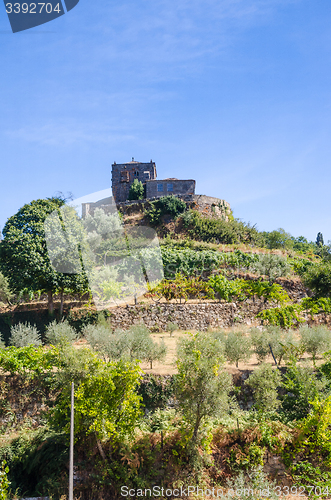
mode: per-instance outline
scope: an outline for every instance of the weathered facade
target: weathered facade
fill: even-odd
[[[112,186],[113,196],[116,203],[128,201],[130,187],[134,180],[137,179],[145,185],[147,181],[156,179],[157,175],[155,162],[151,161],[148,163],[137,162],[132,157],[132,161],[124,164],[116,164],[116,161],[112,165]]]
[[[187,180],[181,180],[174,178],[168,178],[170,179],[158,180],[148,180],[146,183],[146,198],[149,199],[169,195],[185,196],[190,195],[194,195],[195,191],[195,180],[191,179]]]

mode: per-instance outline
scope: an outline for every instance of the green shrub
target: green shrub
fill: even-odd
[[[267,497],[273,500],[277,500],[279,497],[276,490],[277,485],[276,481],[271,482],[263,470],[263,465],[251,470],[246,474],[242,471],[235,477],[227,480],[227,485],[228,491],[224,497],[225,499],[240,500],[255,500],[260,497],[260,492],[265,492]]]
[[[53,366],[57,366],[57,352],[51,349],[46,351],[45,352],[42,346],[35,346],[32,344],[24,347],[17,347],[11,346],[0,350],[0,367],[4,372],[8,372],[12,375],[18,374],[25,378],[33,378],[38,377],[45,372],[51,370]]]
[[[316,356],[321,354],[329,349],[331,344],[331,333],[325,325],[311,326],[311,327],[304,325],[306,326],[301,327],[299,331],[301,338],[301,342],[306,352],[312,356],[313,361],[315,366]]]
[[[74,328],[69,324],[67,320],[57,323],[55,319],[54,321],[47,326],[45,335],[45,339],[47,344],[56,346],[56,345],[64,343],[71,343],[78,339],[78,335]]]
[[[316,298],[306,297],[301,300],[300,305],[303,311],[305,311],[311,314],[312,319],[314,318],[314,314],[317,314],[321,312],[327,313],[331,313],[331,299],[330,297],[326,298],[322,297],[320,298]]]
[[[255,402],[255,407],[259,410],[265,412],[269,412],[277,410],[280,406],[280,402],[278,399],[278,394],[277,389],[281,384],[282,378],[279,370],[275,369],[269,364],[263,364],[253,372],[245,382],[245,384],[249,385],[253,390]]]
[[[213,270],[218,268],[225,260],[225,255],[211,250],[202,250],[196,251],[190,248],[178,249],[168,248],[162,247],[161,249],[164,271],[165,278],[173,278],[178,273],[179,273],[185,276],[194,276],[206,274],[209,275]]]
[[[165,215],[169,215],[175,218],[182,214],[186,209],[186,203],[178,197],[171,195],[162,197],[157,200],[151,202],[149,208],[145,211],[145,215],[150,224],[155,225],[159,224],[162,216]]]
[[[2,461],[0,472],[0,500],[7,500],[9,497],[9,489],[10,483],[7,476],[9,469],[7,465],[6,466],[6,461]]]
[[[131,200],[140,200],[144,198],[144,186],[142,182],[137,179],[134,179],[134,180],[130,187],[129,192],[128,199]]]
[[[243,332],[237,331],[230,331],[227,336],[225,342],[225,355],[227,359],[231,363],[236,363],[236,367],[238,368],[239,361],[246,361],[250,359],[251,353],[251,342],[249,338],[245,336]]]
[[[218,275],[210,276],[208,283],[212,289],[216,292],[220,299],[222,299],[228,302],[233,301],[234,297],[238,297],[241,293],[242,287],[242,280],[235,280],[231,281],[226,278],[222,275]]]
[[[305,320],[300,316],[301,306],[296,304],[290,304],[292,305],[287,305],[264,310],[259,312],[256,317],[261,319],[263,325],[270,325],[279,326],[287,329],[292,327],[292,326],[302,322]]]
[[[322,262],[309,267],[306,272],[302,274],[302,279],[304,283],[308,288],[314,292],[317,297],[331,297],[331,262]]]
[[[312,403],[317,397],[321,397],[327,393],[327,380],[323,377],[319,377],[312,367],[307,365],[301,366],[292,358],[292,360],[284,376],[282,384],[287,393],[282,398],[282,410],[290,420],[300,420],[306,417],[309,413],[312,407]]]
[[[110,328],[101,324],[97,324],[95,325],[91,324],[85,326],[82,331],[83,335],[94,350],[102,355],[103,359],[117,359],[121,358],[128,347],[126,344],[126,339],[125,334],[119,331],[113,334]]]
[[[287,233],[284,229],[280,228],[270,232],[262,232],[264,238],[265,246],[270,249],[293,249],[293,238],[290,233]]]
[[[259,275],[263,275],[267,276],[270,280],[274,280],[279,277],[283,277],[288,276],[291,272],[291,267],[286,258],[278,255],[268,254],[261,254],[258,261],[250,265],[249,270],[254,273]]]
[[[193,210],[186,212],[182,218],[184,226],[187,230],[190,237],[193,239],[209,242],[226,244],[241,243],[248,243],[257,245],[263,243],[263,238],[254,226],[235,219],[225,220],[217,218],[208,218]]]
[[[11,327],[11,335],[9,343],[13,346],[18,347],[25,347],[31,345],[31,344],[37,346],[41,345],[41,338],[36,326],[33,326],[28,323],[20,323],[16,325]]]
[[[174,390],[173,377],[167,378],[161,375],[155,375],[145,374],[141,382],[139,387],[138,392],[142,397],[143,404],[148,411],[153,411],[159,408],[161,409],[166,407],[168,405],[169,401],[174,395]]]
[[[189,298],[203,298],[212,299],[214,298],[214,294],[213,290],[209,284],[198,277],[186,278],[181,275],[178,272],[173,280],[162,280],[156,287],[149,287],[149,291],[144,295],[158,300],[162,297],[169,301],[174,299],[179,301],[184,300],[185,301]]]

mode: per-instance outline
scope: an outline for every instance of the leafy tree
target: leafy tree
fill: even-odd
[[[128,331],[118,330],[113,334],[110,327],[98,324],[99,325],[87,325],[83,330],[83,334],[87,339],[93,349],[102,354],[104,359],[108,359],[117,360],[122,359],[126,361],[144,360],[149,362],[152,368],[153,361],[164,359],[167,351],[163,341],[159,344],[153,342],[148,329],[143,325],[133,325]]]
[[[16,325],[11,327],[10,345],[17,347],[26,347],[30,345],[38,346],[41,345],[41,338],[36,326],[33,326],[28,323],[19,323]]]
[[[138,383],[141,379],[140,370],[136,364],[128,363],[122,360],[110,363],[103,361],[88,349],[81,349],[77,350],[72,347],[67,346],[58,350],[59,356],[57,378],[62,388],[55,405],[49,416],[51,425],[57,429],[69,431],[70,425],[70,382],[75,381],[75,432],[77,437],[84,438],[89,435],[95,436],[100,451],[100,441],[111,439],[115,440],[122,439],[133,432],[136,424],[141,415],[140,403],[141,399],[137,392]]]
[[[227,336],[225,342],[225,355],[227,359],[231,363],[235,363],[237,368],[238,368],[239,361],[245,361],[249,359],[251,355],[251,342],[250,338],[246,337],[243,332],[237,331],[230,331]]]
[[[317,297],[331,297],[331,262],[322,262],[309,267],[303,274],[302,277],[304,284],[314,292]]]
[[[313,360],[314,366],[315,364],[317,355],[321,354],[329,349],[331,344],[331,333],[325,325],[321,325],[309,327],[305,326],[301,327],[299,332],[301,337],[301,341],[302,345],[307,353],[311,355]]]
[[[54,293],[68,289],[74,292],[82,292],[87,290],[87,280],[80,265],[80,272],[75,274],[77,270],[67,269],[64,273],[56,272],[51,263],[46,240],[44,223],[50,214],[57,214],[61,230],[61,218],[63,214],[60,209],[64,204],[64,200],[59,198],[38,199],[23,206],[16,214],[8,219],[3,230],[4,238],[0,246],[0,261],[2,270],[8,280],[9,284],[13,291],[18,292],[23,289],[27,288],[33,291],[44,290],[48,295],[48,308],[51,315],[54,311],[53,298]],[[69,250],[58,244],[57,237],[58,230],[54,232],[56,261],[58,265],[64,264],[71,267],[73,256]]]
[[[160,344],[153,342],[151,344],[148,348],[144,356],[144,359],[150,363],[150,369],[154,368],[153,367],[153,362],[156,361],[163,361],[165,357],[167,352],[167,348],[165,344],[163,338]]]
[[[172,322],[168,322],[166,326],[166,332],[167,330],[170,334],[170,338],[171,336],[172,338],[174,331],[179,330],[179,325],[176,323]]]
[[[253,389],[255,402],[255,406],[258,410],[267,412],[276,410],[280,406],[280,402],[277,397],[278,396],[277,389],[281,384],[282,379],[279,371],[270,365],[272,364],[264,363],[251,374],[245,382],[248,385]]]
[[[297,359],[293,356],[291,356],[288,368],[284,376],[282,384],[287,393],[282,398],[282,411],[292,420],[297,419],[299,420],[305,418],[309,413],[312,407],[312,402],[317,398],[323,398],[327,391],[328,384],[326,378],[318,376],[318,375],[311,366],[307,365],[301,366],[297,364]]]
[[[0,301],[10,303],[10,301],[13,296],[13,295],[9,287],[9,284],[7,279],[0,271]]]
[[[321,232],[318,232],[316,240],[316,243],[317,247],[323,247],[324,245],[324,241],[323,236]]]
[[[277,364],[280,365],[282,360],[287,357],[288,349],[292,346],[296,346],[296,342],[293,336],[293,331],[285,331],[279,326],[271,326],[266,327],[266,333],[268,337],[268,342],[277,361]]]
[[[134,180],[130,187],[129,192],[128,199],[131,200],[140,200],[144,198],[144,186],[142,182],[137,179],[134,179]]]
[[[251,339],[252,347],[258,359],[259,363],[262,363],[269,354],[270,354],[269,339],[266,331],[262,331],[257,328],[252,328],[250,331],[250,335]]]
[[[264,232],[262,233],[264,237],[265,241],[265,246],[270,249],[291,249],[293,246],[293,238],[290,233],[288,233],[282,228],[278,228],[280,229],[269,232]]]
[[[211,417],[221,415],[228,407],[228,394],[231,388],[231,375],[221,369],[224,359],[220,352],[218,340],[208,334],[201,332],[195,334],[191,334],[179,340],[177,352],[177,361],[178,375],[175,376],[175,391],[179,406],[192,432],[192,439],[195,444],[198,440],[198,435],[201,424]]]

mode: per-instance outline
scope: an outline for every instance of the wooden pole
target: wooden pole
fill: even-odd
[[[71,388],[71,412],[70,433],[70,451],[69,472],[69,500],[73,500],[73,462],[74,440],[74,384],[72,381]]]

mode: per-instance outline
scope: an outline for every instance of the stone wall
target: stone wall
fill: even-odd
[[[188,208],[195,210],[204,215],[210,217],[215,217],[224,218],[226,221],[231,213],[231,208],[229,203],[220,199],[203,195],[185,195],[177,197],[186,202]],[[150,203],[158,199],[160,197],[154,197],[148,199],[136,201],[128,201],[117,203],[117,208],[125,215],[142,212],[150,207]]]
[[[249,300],[244,303],[239,305],[232,303],[197,303],[178,304],[168,303],[132,305],[110,309],[111,317],[111,321],[113,328],[129,328],[132,324],[143,323],[150,329],[164,331],[168,322],[176,322],[181,330],[206,330],[209,328],[214,328],[231,326],[234,323],[244,323],[250,325],[259,324],[259,321],[255,320],[255,315],[259,312],[261,305],[260,301],[255,301]]]
[[[191,179],[187,180],[171,179],[165,179],[163,180],[152,180],[146,181],[146,198],[149,199],[164,196],[170,195],[181,196],[187,196],[194,195],[195,191],[195,180]],[[160,185],[162,187],[162,191],[158,191]]]

